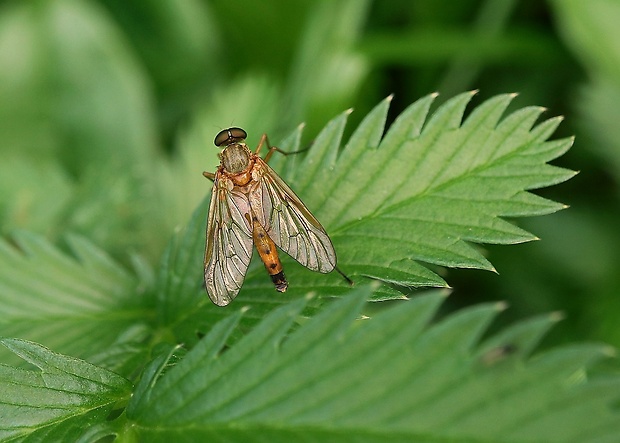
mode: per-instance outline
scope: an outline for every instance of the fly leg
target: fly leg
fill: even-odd
[[[351,279],[342,271],[336,266],[334,268],[345,280],[350,286],[354,286],[354,283],[352,279]]]
[[[264,133],[261,138],[257,147],[254,154],[258,155],[264,144],[269,151],[265,156],[264,160],[267,164],[273,153],[276,151],[284,155],[288,155],[300,153],[305,151],[309,148],[305,148],[301,150],[295,151],[285,151],[277,147],[270,144],[268,137],[266,133]]]

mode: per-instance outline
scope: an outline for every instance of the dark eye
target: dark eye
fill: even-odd
[[[235,141],[247,139],[247,134],[242,128],[233,127],[220,131],[215,138],[214,143],[217,146],[227,145]]]
[[[228,130],[233,139],[246,139],[247,135],[246,131],[242,129],[237,127],[232,127],[234,128],[229,128]]]

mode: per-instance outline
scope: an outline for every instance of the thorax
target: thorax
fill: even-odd
[[[222,174],[232,181],[234,185],[243,187],[249,184],[252,180],[252,170],[255,163],[252,153],[245,144],[233,143],[225,148],[220,154],[221,165],[220,170]]]

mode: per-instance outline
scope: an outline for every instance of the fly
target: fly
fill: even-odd
[[[351,284],[351,280],[336,267],[336,255],[331,240],[319,222],[310,212],[299,198],[267,163],[277,148],[270,145],[266,133],[262,136],[254,153],[246,145],[247,134],[242,128],[232,127],[219,132],[213,143],[224,150],[219,154],[220,164],[215,173],[203,172],[204,176],[214,182],[207,225],[204,264],[204,278],[206,290],[213,303],[219,306],[226,306],[236,297],[243,283],[255,246],[277,291],[286,292],[288,285],[279,257],[277,246],[308,269],[326,274],[335,269]],[[264,160],[258,154],[265,144],[269,150]]]

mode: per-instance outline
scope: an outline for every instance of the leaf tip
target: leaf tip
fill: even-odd
[[[347,116],[351,114],[354,110],[355,109],[351,107],[344,111],[344,114]]]
[[[394,93],[392,93],[388,95],[384,100],[384,101],[389,103],[393,100],[394,96]]]
[[[612,346],[606,345],[607,346],[603,346],[602,351],[601,349],[603,355],[608,357],[615,358],[617,355],[618,354],[616,349]]]
[[[557,323],[565,319],[565,315],[563,312],[559,311],[554,311],[549,314],[549,320],[554,323]]]
[[[439,296],[445,299],[446,299],[450,296],[452,292],[451,287],[446,287],[448,288],[438,290]]]
[[[502,312],[508,309],[509,305],[506,301],[500,301],[495,303],[494,308],[497,312]]]
[[[379,281],[377,280],[373,280],[369,283],[369,287],[370,287],[372,291],[379,289],[379,288],[384,285]]]
[[[15,338],[11,338],[5,337],[7,338],[2,338],[0,339],[0,343],[8,349],[14,352],[14,348],[22,342],[24,340],[22,340]]]

